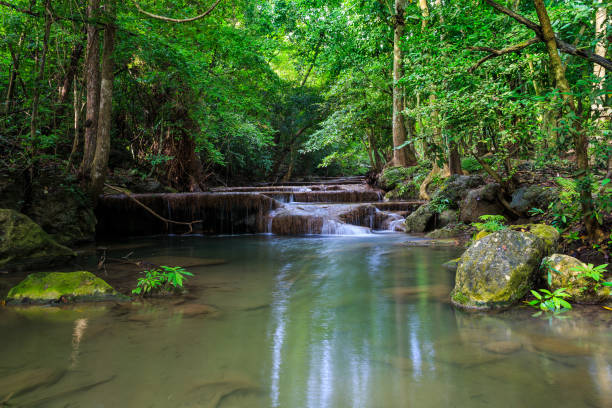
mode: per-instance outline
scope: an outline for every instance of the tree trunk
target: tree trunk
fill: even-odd
[[[74,78],[78,68],[78,63],[83,51],[83,44],[79,42],[79,43],[75,45],[72,51],[71,56],[65,71],[64,81],[63,79],[62,84],[59,90],[58,106],[55,112],[55,117],[61,119],[63,115]]]
[[[98,128],[98,121],[100,105],[100,56],[99,31],[96,25],[92,23],[87,25],[87,53],[85,70],[87,95],[85,122],[84,147],[82,160],[79,172],[82,179],[88,179],[91,171],[94,156],[96,148],[96,140]],[[100,0],[89,0],[87,15],[88,19],[93,20],[98,18],[100,9]]]
[[[93,160],[91,174],[91,194],[94,201],[102,191],[107,171],[110,147],[111,131],[112,105],[114,74],[114,52],[116,31],[114,11],[114,0],[106,0],[105,5],[105,10],[107,21],[104,31],[104,46],[102,59],[100,101],[98,125],[98,133],[96,137],[96,148]]]
[[[393,154],[393,166],[408,166],[408,158],[406,154],[406,147],[398,148],[406,143],[406,130],[402,116],[402,112],[404,107],[404,101],[402,88],[398,82],[403,78],[403,57],[401,47],[401,43],[405,25],[405,0],[395,0],[395,15],[393,16],[394,24],[393,76],[393,108],[392,131],[394,149]]]
[[[463,174],[461,163],[461,156],[460,156],[457,143],[453,142],[454,141],[449,141],[448,146],[448,162],[449,170],[451,175],[459,175]]]
[[[574,117],[572,125],[576,156],[576,162],[580,172],[577,178],[580,192],[580,196],[583,219],[589,239],[595,242],[601,238],[602,234],[593,215],[593,202],[590,181],[590,171],[588,157],[588,142],[587,137],[582,125],[582,120],[565,74],[564,67],[560,58],[553,29],[545,6],[543,0],[533,0],[542,30],[542,38],[546,45],[557,88],[559,89],[564,100]]]
[[[74,136],[72,149],[69,157],[67,169],[70,170],[75,156],[78,150],[80,142],[80,131],[81,101],[81,93],[78,88],[76,79],[73,79],[73,105],[74,125],[73,123]]]
[[[46,0],[45,5],[45,27],[42,53],[39,59],[38,71],[34,87],[34,92],[32,104],[30,127],[30,141],[32,144],[32,153],[36,150],[37,143],[38,121],[38,114],[40,99],[40,91],[43,85],[44,74],[45,72],[46,58],[48,49],[52,18],[50,0]]]

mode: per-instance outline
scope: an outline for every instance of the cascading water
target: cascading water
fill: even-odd
[[[143,204],[163,217],[179,222],[203,221],[194,225],[193,232],[207,234],[270,233],[280,235],[322,234],[327,235],[362,235],[380,231],[402,231],[405,215],[416,209],[422,202],[384,202],[382,192],[371,188],[360,178],[346,178],[299,183],[293,182],[282,185],[266,185],[243,187],[218,187],[209,193],[152,194],[129,196],[122,195],[100,197],[97,213],[100,236],[131,236],[175,233],[180,234],[190,230],[186,227],[166,223],[148,213]]]

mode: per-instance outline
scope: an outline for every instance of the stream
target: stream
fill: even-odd
[[[531,318],[532,311],[521,307],[499,314],[470,314],[455,310],[448,302],[455,275],[440,266],[460,253],[457,247],[421,247],[422,240],[400,233],[373,233],[364,235],[287,237],[262,234],[223,237],[181,236],[138,238],[108,246],[108,257],[120,258],[130,253],[132,258],[182,265],[195,274],[186,285],[190,293],[184,298],[137,301],[125,304],[105,303],[56,307],[0,308],[0,397],[8,406],[29,407],[370,407],[537,407],[541,406],[612,407],[612,318],[579,306],[563,319]],[[122,274],[121,266],[109,266],[108,275]]]

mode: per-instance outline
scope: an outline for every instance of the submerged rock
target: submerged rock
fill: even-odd
[[[47,387],[56,383],[63,377],[66,372],[65,370],[53,369],[40,368],[36,369],[31,369],[0,377],[0,406],[3,406],[13,398],[34,390],[41,387]]]
[[[545,254],[546,246],[544,240],[533,234],[507,230],[493,233],[473,243],[462,256],[457,269],[455,287],[451,295],[452,303],[463,308],[485,310],[510,306],[521,299],[528,292],[542,258]]]
[[[91,273],[86,271],[80,271],[76,272],[43,272],[31,274],[16,286],[9,291],[7,298],[7,303],[51,303],[65,300],[68,301],[93,301],[123,299],[125,298],[104,281]]]
[[[602,287],[596,291],[592,288],[594,281],[588,278],[578,276],[583,272],[572,269],[586,266],[583,262],[573,257],[561,254],[553,254],[543,260],[553,269],[552,274],[552,282],[549,289],[554,290],[561,288],[567,288],[566,292],[572,296],[572,301],[579,303],[593,304],[600,303],[611,299],[611,291],[609,287]],[[547,280],[547,271],[543,267],[544,280]]]
[[[513,341],[496,341],[487,343],[482,347],[486,350],[493,353],[504,354],[511,354],[518,351],[522,349],[523,345],[521,343]]]
[[[58,243],[27,216],[16,211],[8,209],[0,209],[0,268],[10,270],[19,270],[66,263],[76,255],[74,251]]]

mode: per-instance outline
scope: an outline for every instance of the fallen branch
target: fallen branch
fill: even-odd
[[[111,189],[119,192],[125,195],[132,200],[142,207],[148,212],[157,218],[166,223],[166,227],[168,224],[183,225],[190,227],[188,233],[193,233],[193,224],[196,224],[204,222],[201,220],[186,222],[174,221],[166,218],[158,214],[153,210],[149,207],[137,199],[128,191],[105,183],[104,186]]]

